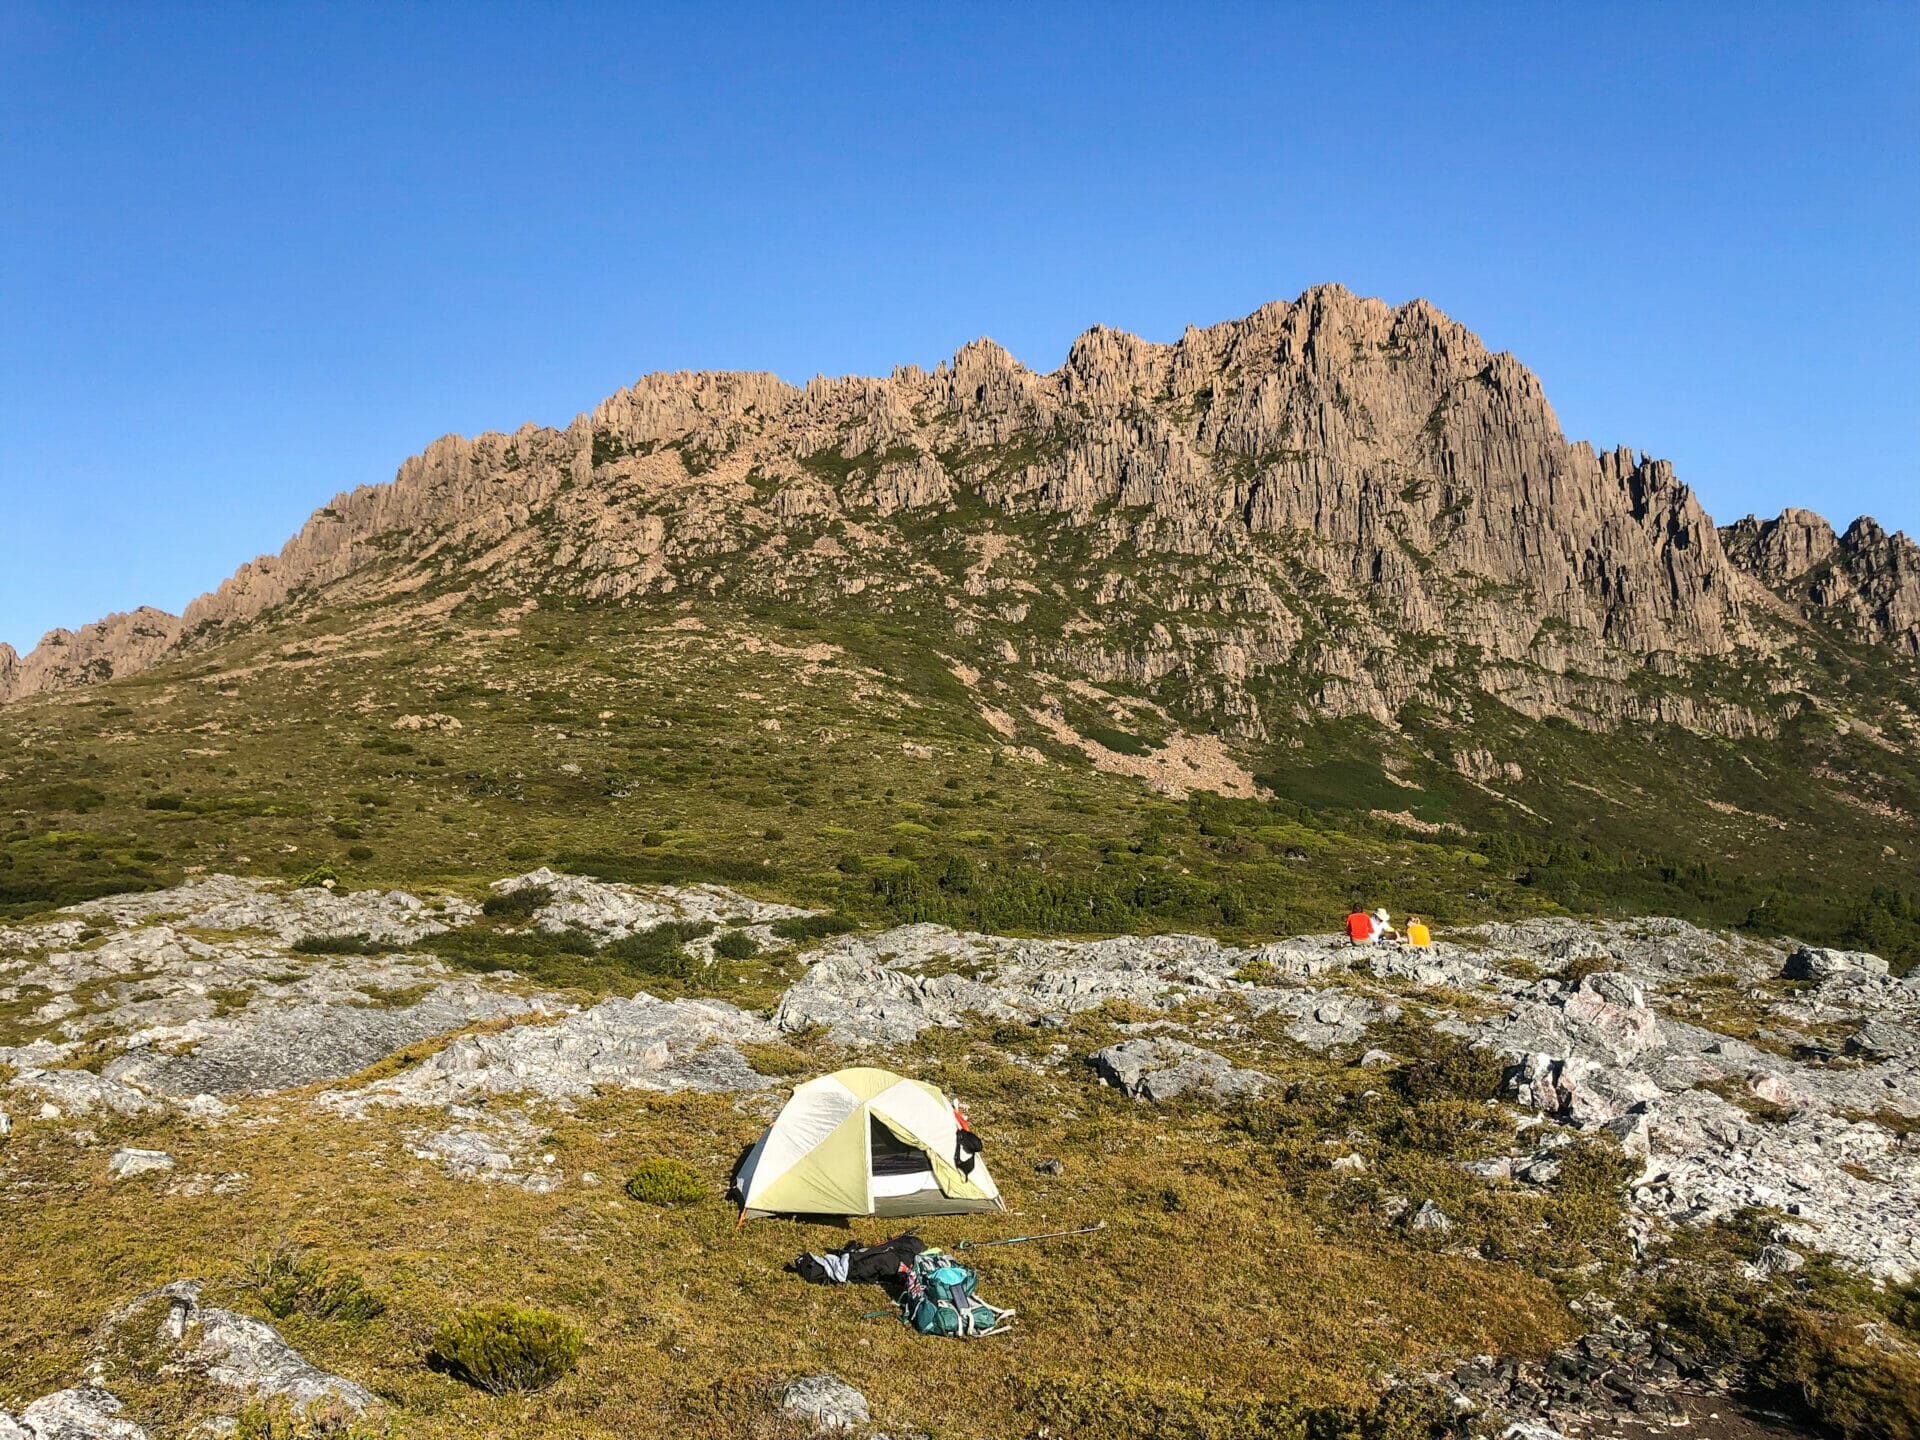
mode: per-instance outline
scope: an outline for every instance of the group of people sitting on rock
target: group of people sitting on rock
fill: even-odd
[[[1372,944],[1394,942],[1413,948],[1428,948],[1432,942],[1430,929],[1417,915],[1411,918],[1403,935],[1393,927],[1387,910],[1383,907],[1370,914],[1357,905],[1353,912],[1348,915],[1346,923],[1348,939],[1355,944]]]

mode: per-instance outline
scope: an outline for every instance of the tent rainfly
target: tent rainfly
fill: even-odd
[[[742,1205],[741,1221],[778,1214],[907,1216],[997,1211],[1006,1208],[958,1108],[935,1087],[876,1068],[856,1066],[801,1084],[742,1162],[735,1183]]]

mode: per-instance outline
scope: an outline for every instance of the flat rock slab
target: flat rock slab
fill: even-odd
[[[444,895],[424,899],[402,891],[342,891],[313,887],[290,889],[269,881],[215,874],[173,889],[82,902],[61,912],[125,927],[141,924],[158,916],[181,917],[180,922],[208,930],[261,930],[288,944],[303,938],[326,935],[359,934],[398,947],[476,918],[479,908],[457,897]]]
[[[201,1282],[186,1279],[140,1295],[109,1317],[102,1329],[109,1335],[124,1329],[145,1330],[174,1351],[177,1362],[202,1372],[216,1383],[260,1400],[283,1400],[296,1411],[317,1407],[363,1413],[377,1403],[373,1394],[355,1382],[315,1366],[289,1345],[273,1326],[255,1318],[199,1303]]]
[[[131,1050],[106,1066],[104,1078],[170,1097],[204,1094],[227,1097],[270,1092],[351,1076],[408,1045],[482,1021],[530,1011],[535,1002],[508,993],[462,984],[441,987],[414,1005],[398,1008],[348,1004],[263,1005],[258,1012],[205,1023],[199,1028],[211,1032],[187,1055],[174,1055],[147,1046]]]
[[[9,1083],[10,1088],[39,1094],[61,1114],[86,1115],[100,1108],[128,1116],[159,1110],[163,1108],[141,1092],[85,1070],[27,1068],[19,1071]]]
[[[778,920],[818,913],[789,905],[758,901],[723,886],[705,884],[685,886],[648,886],[604,882],[543,868],[496,882],[490,887],[501,896],[532,888],[550,889],[552,898],[534,913],[534,923],[541,929],[555,932],[578,928],[592,932],[603,942],[672,922],[768,924]]]

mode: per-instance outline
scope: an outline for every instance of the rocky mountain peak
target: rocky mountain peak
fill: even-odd
[[[1805,511],[1717,530],[1667,461],[1566,441],[1537,376],[1422,299],[1395,307],[1330,284],[1161,344],[1101,325],[1080,334],[1057,371],[1033,372],[991,339],[974,340],[931,372],[901,366],[884,377],[818,377],[799,388],[763,372],[674,372],[643,376],[566,427],[440,439],[402,465],[393,483],[336,496],[280,552],[246,565],[177,620],[150,610],[108,620],[0,664],[0,699],[131,672],[275,610],[480,585],[493,595],[579,595],[599,600],[732,594],[907,615],[931,603],[943,636],[1101,683],[1188,675],[1194,702],[1248,737],[1321,715],[1366,714],[1388,724],[1403,704],[1481,691],[1530,716],[1562,715],[1592,726],[1650,717],[1735,734],[1770,724],[1743,705],[1633,682],[1636,671],[1674,675],[1691,663],[1777,642],[1756,617],[1781,613],[1781,586],[1808,590],[1786,608],[1804,624],[1837,623],[1911,651],[1919,620],[1911,542],[1860,521],[1841,538]]]

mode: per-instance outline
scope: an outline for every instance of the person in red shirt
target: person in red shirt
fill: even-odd
[[[1375,937],[1375,929],[1373,917],[1362,909],[1357,908],[1347,917],[1346,924],[1348,937],[1354,943],[1371,943]]]

